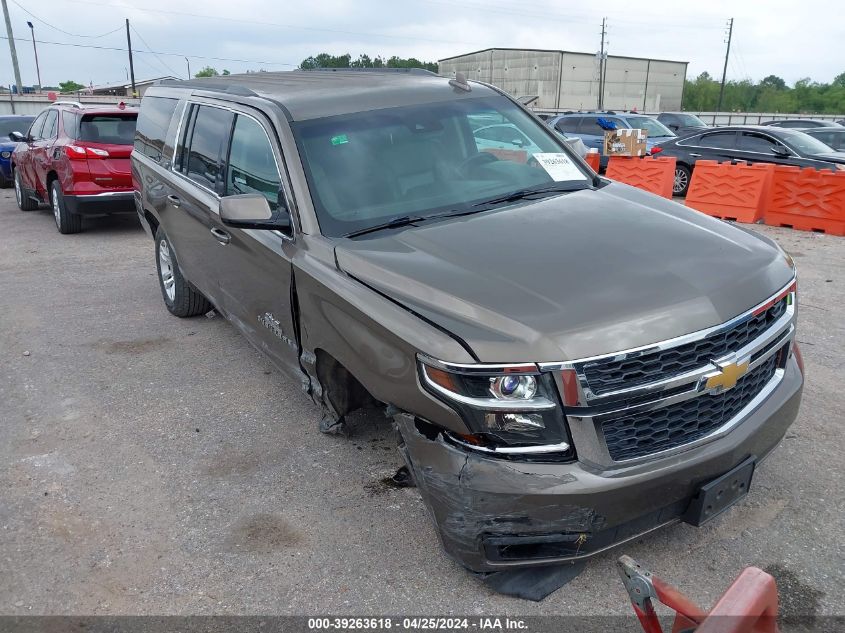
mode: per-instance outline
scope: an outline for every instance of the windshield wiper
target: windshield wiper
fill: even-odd
[[[416,222],[423,221],[427,219],[421,216],[401,216],[392,219],[386,222],[367,227],[345,234],[344,237],[350,238],[386,229],[397,228],[410,225]]]
[[[590,187],[585,183],[579,183],[575,185],[571,185],[556,184],[540,188],[533,188],[517,190],[508,194],[484,200],[473,205],[475,207],[492,205],[517,201],[529,198],[535,195],[541,195],[555,193],[566,193],[586,189]]]

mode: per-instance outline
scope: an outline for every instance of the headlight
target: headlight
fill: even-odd
[[[540,372],[535,364],[503,365],[452,365],[419,355],[419,368],[422,386],[430,393],[457,411],[471,430],[471,435],[449,436],[471,449],[507,455],[553,454],[558,460],[572,455],[569,437],[552,375]]]
[[[0,152],[0,157],[4,158],[8,158],[11,156],[11,152],[9,151],[4,151]]]

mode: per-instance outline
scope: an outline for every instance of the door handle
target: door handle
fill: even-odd
[[[224,245],[228,244],[230,242],[231,236],[226,232],[217,228],[211,228],[210,231],[217,241]]]
[[[181,206],[181,199],[177,196],[171,194],[171,195],[166,196],[168,201],[173,207],[177,208]]]
[[[698,153],[691,153],[689,154],[692,158],[693,157],[697,158],[702,156],[702,154]]]

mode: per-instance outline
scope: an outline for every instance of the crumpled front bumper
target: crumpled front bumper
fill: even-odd
[[[447,552],[465,566],[474,571],[497,571],[508,568],[534,566],[585,558],[680,519],[700,485],[727,472],[751,455],[761,460],[776,447],[798,414],[804,378],[794,358],[789,359],[783,379],[768,398],[729,434],[697,448],[662,459],[603,471],[592,469],[576,461],[568,463],[538,463],[506,460],[464,450],[408,413],[394,416],[402,439],[402,451]]]

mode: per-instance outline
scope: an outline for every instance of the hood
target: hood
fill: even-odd
[[[823,161],[838,163],[845,163],[845,152],[834,151],[829,153],[817,154],[810,155],[807,157]]]
[[[6,142],[0,142],[0,151],[7,151],[12,152],[17,147],[18,143],[11,141]]]
[[[436,223],[341,240],[335,248],[339,268],[463,340],[481,362],[526,362],[561,361],[609,353],[657,342],[725,322],[768,298],[792,279],[792,269],[781,252],[770,240],[622,184],[611,184],[597,191],[587,190]]]

